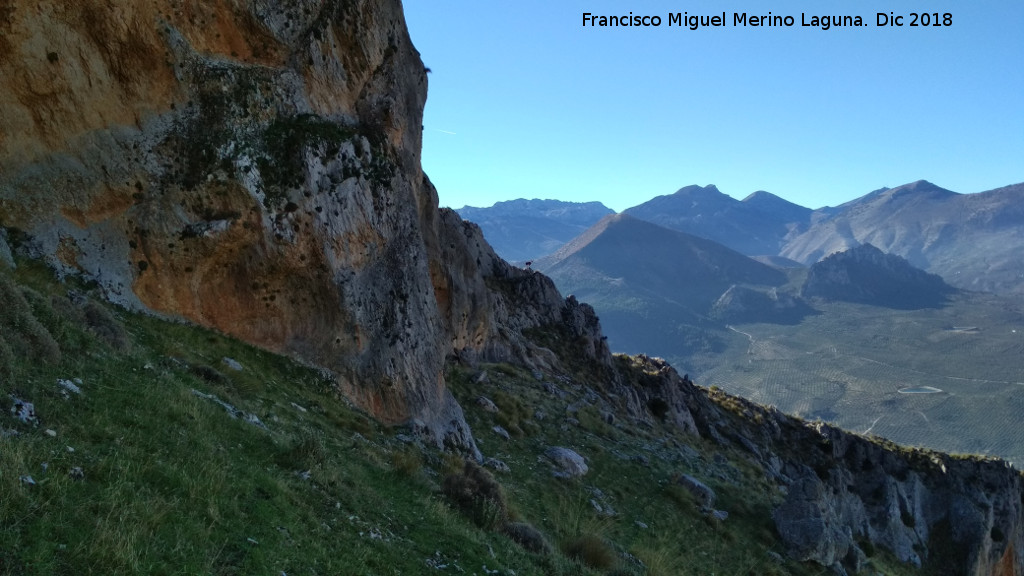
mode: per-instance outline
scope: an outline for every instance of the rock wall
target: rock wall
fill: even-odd
[[[472,437],[442,377],[445,358],[453,352],[546,365],[554,358],[521,338],[522,329],[559,320],[564,302],[549,280],[510,267],[495,256],[477,230],[437,207],[436,192],[420,169],[421,125],[427,86],[425,69],[407,34],[400,1],[340,0],[180,0],[163,4],[110,0],[69,3],[10,1],[0,6],[0,223],[13,231],[18,249],[46,260],[62,274],[77,274],[98,283],[110,299],[126,306],[188,320],[332,370],[344,393],[386,423],[412,423],[437,441],[476,453]]]
[[[773,517],[777,532],[793,558],[817,562],[841,574],[858,572],[874,549],[886,549],[902,561],[924,568],[926,573],[986,576],[1024,575],[1024,559],[1020,555],[1024,541],[1024,477],[1003,460],[953,455],[899,446],[884,440],[849,433],[820,422],[807,422],[718,391],[706,391],[686,385],[689,408],[700,434],[747,452],[778,485],[785,496]]]

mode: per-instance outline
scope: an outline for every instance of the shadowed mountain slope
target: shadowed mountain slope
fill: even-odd
[[[705,330],[716,323],[706,318],[711,305],[734,284],[777,286],[786,282],[785,274],[710,240],[661,227],[625,214],[606,217],[553,255],[536,261],[535,266],[550,276],[564,293],[573,293],[579,298],[591,303],[597,309],[615,350],[675,356],[681,353],[680,347],[713,347],[712,336]]]

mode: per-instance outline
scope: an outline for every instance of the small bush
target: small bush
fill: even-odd
[[[696,502],[691,492],[685,488],[673,482],[666,485],[664,489],[666,496],[678,504],[682,510],[691,510],[696,506]]]
[[[113,348],[120,351],[124,351],[128,349],[129,338],[124,327],[107,308],[91,300],[85,304],[83,312],[86,324],[94,334]]]
[[[228,380],[226,376],[212,367],[204,365],[195,365],[190,368],[190,371],[195,375],[210,383],[217,384],[224,384],[228,382]]]
[[[421,453],[416,448],[408,447],[401,450],[397,450],[391,454],[391,461],[393,469],[401,475],[410,477],[415,475],[421,470],[423,463],[423,458]]]
[[[593,534],[583,534],[566,545],[564,549],[565,554],[571,558],[578,560],[589,567],[600,570],[607,570],[615,563],[615,554],[610,544],[602,538]]]
[[[502,529],[505,535],[531,553],[540,554],[549,554],[551,551],[551,547],[541,532],[531,525],[523,522],[511,522],[504,525]]]
[[[485,529],[493,529],[507,519],[507,506],[500,486],[491,474],[468,459],[464,465],[462,473],[449,475],[443,482],[442,491],[452,502],[478,526]]]
[[[308,470],[323,463],[326,457],[326,453],[321,440],[317,435],[310,433],[303,433],[294,444],[280,453],[277,458],[278,464],[287,469],[298,470]]]
[[[55,364],[61,360],[61,349],[50,333],[38,320],[31,306],[17,286],[6,274],[0,274],[0,326],[0,332],[15,359],[34,360]]]

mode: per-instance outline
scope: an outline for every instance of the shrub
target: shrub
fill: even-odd
[[[323,463],[326,457],[326,453],[321,440],[318,436],[312,433],[304,432],[290,447],[279,453],[277,460],[282,467],[295,470],[307,470]]]
[[[411,477],[417,474],[422,467],[423,461],[422,455],[415,447],[408,447],[403,449],[394,451],[391,456],[391,463],[395,471],[402,475]]]
[[[4,274],[0,274],[0,333],[2,333],[10,352],[17,358],[40,361],[53,364],[61,360],[61,349],[50,333],[37,319],[31,306],[17,286]]]
[[[593,534],[583,534],[567,544],[564,549],[566,555],[581,562],[589,567],[600,570],[607,570],[615,563],[615,554],[610,544],[602,538]]]
[[[442,491],[452,502],[478,526],[485,529],[492,529],[507,519],[508,509],[500,485],[491,474],[468,459],[464,465],[462,473],[449,475],[443,482]]]
[[[116,350],[123,351],[127,350],[129,340],[126,330],[107,308],[91,300],[85,304],[83,312],[86,324],[94,334]]]
[[[523,522],[511,522],[504,525],[502,529],[505,535],[528,551],[537,554],[549,554],[551,551],[551,547],[541,532],[531,525]]]

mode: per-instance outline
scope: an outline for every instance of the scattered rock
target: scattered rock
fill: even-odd
[[[544,454],[557,468],[553,471],[553,476],[561,478],[572,478],[581,477],[588,473],[589,469],[583,457],[576,452],[570,449],[562,447],[549,447]]]
[[[212,401],[222,406],[232,418],[240,418],[267,431],[267,428],[259,419],[255,414],[245,412],[220,399],[216,395],[203,393],[192,388],[191,393],[196,396]]]
[[[22,475],[18,477],[22,484],[33,486],[37,484],[33,477],[29,475]]]
[[[81,380],[76,378],[74,381],[63,379],[58,379],[56,384],[60,387],[62,396],[66,399],[70,398],[70,394],[81,395],[82,391],[78,384],[82,384]]]
[[[236,371],[243,371],[244,369],[240,363],[233,359],[229,357],[223,357],[222,362],[229,368]]]
[[[474,380],[475,383],[480,384],[487,382],[489,377],[487,371],[483,370],[478,374]]]
[[[487,457],[482,462],[483,466],[490,468],[498,472],[507,473],[511,471],[509,466],[504,462],[495,458]]]
[[[307,409],[298,404],[294,402],[290,402],[291,406],[295,408],[297,410],[302,413],[307,413],[308,411]]]
[[[69,477],[73,480],[80,481],[78,480],[83,480],[85,476],[84,471],[81,467],[76,466],[72,468],[69,472]]]
[[[540,409],[535,410],[535,411],[533,416],[535,421],[541,421],[546,420],[547,416],[546,412]]]
[[[647,529],[650,527],[646,523],[636,519],[635,523],[639,528],[643,529]]]
[[[579,410],[585,407],[590,406],[590,402],[584,398],[570,404],[566,408],[566,413],[576,415],[574,414],[578,414]]]
[[[27,424],[38,425],[38,420],[33,403],[21,399],[10,394],[9,396],[13,403],[11,409],[11,414],[21,422]]]
[[[508,431],[501,426],[496,424],[492,429],[495,433],[501,437],[506,440],[510,440],[510,435]]]
[[[484,411],[494,413],[498,413],[499,411],[498,407],[488,398],[484,396],[479,396],[476,401],[477,403]]]
[[[692,476],[686,474],[682,474],[676,479],[676,483],[689,491],[693,496],[700,508],[712,508],[716,497],[715,492],[705,484]]]
[[[719,521],[724,521],[728,518],[729,514],[727,511],[717,510],[712,510],[709,515],[710,517]]]
[[[46,435],[51,437],[55,437],[57,436],[57,432],[56,431],[51,429],[44,430]]]
[[[679,448],[680,457],[684,460],[688,462],[694,462],[698,461],[701,457],[700,453],[693,448],[686,445],[684,445]]]
[[[591,493],[595,497],[589,500],[592,506],[599,515],[610,517],[616,516],[617,513],[604,493],[598,487],[591,487]]]

